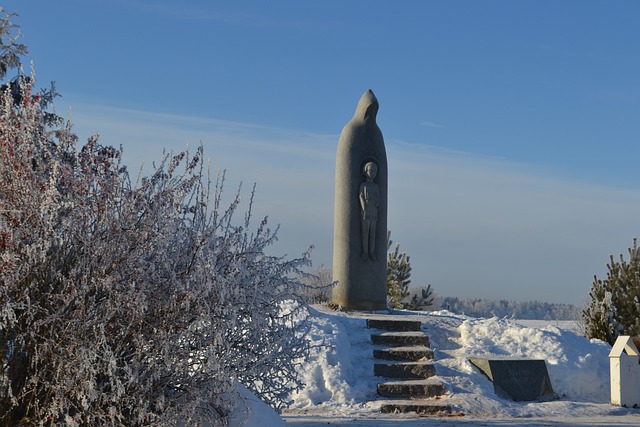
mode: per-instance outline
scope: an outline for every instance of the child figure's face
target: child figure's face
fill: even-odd
[[[369,162],[365,165],[364,170],[364,172],[365,176],[372,180],[376,177],[378,169],[376,164],[373,162]]]

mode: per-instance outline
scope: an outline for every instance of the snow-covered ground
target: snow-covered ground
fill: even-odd
[[[365,320],[371,313],[345,313],[314,305],[311,338],[316,346],[302,370],[306,386],[292,395],[293,403],[282,416],[289,427],[315,427],[331,425],[367,426],[410,426],[419,425],[442,426],[464,425],[557,426],[590,425],[626,426],[640,425],[640,410],[616,407],[609,404],[609,345],[600,341],[589,341],[578,335],[572,322],[550,322],[471,318],[444,311],[428,313],[395,312],[409,319],[420,320],[435,352],[435,362],[437,375],[445,383],[448,393],[438,402],[450,404],[458,415],[449,417],[420,417],[415,414],[403,415],[384,415],[379,412],[380,401],[376,394],[376,384],[381,380],[373,376],[372,346]],[[551,382],[559,399],[545,402],[516,402],[496,396],[491,382],[468,362],[468,357],[490,355],[522,357],[546,360]]]

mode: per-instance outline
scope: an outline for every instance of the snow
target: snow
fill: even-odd
[[[506,319],[476,319],[444,311],[427,313],[402,311],[394,313],[412,320],[420,320],[434,350],[437,378],[446,384],[447,394],[437,401],[449,404],[459,416],[439,417],[420,417],[416,414],[388,415],[379,413],[380,399],[376,394],[376,384],[381,380],[373,376],[373,359],[370,332],[366,327],[366,318],[377,313],[334,311],[322,306],[313,306],[310,336],[313,346],[311,355],[305,362],[301,370],[306,386],[291,395],[292,405],[282,414],[287,426],[314,427],[330,425],[368,426],[410,426],[414,425],[449,426],[509,425],[520,426],[551,425],[555,426],[594,425],[624,426],[640,425],[640,410],[616,407],[609,404],[609,345],[599,340],[588,340],[576,333],[576,326],[571,322],[550,321],[533,325],[526,321]],[[557,400],[534,402],[516,402],[496,396],[491,382],[468,361],[468,357],[489,355],[545,359]]]
[[[240,396],[236,410],[229,421],[229,427],[285,427],[285,423],[282,419],[273,409],[263,402],[245,387],[239,384],[238,385]]]

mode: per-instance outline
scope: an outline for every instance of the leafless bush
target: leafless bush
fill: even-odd
[[[298,279],[303,286],[299,290],[299,296],[308,304],[323,304],[331,302],[331,293],[334,285],[332,277],[332,268],[322,265],[306,273],[306,272],[298,275]]]
[[[95,136],[79,149],[70,125],[51,133],[43,123],[43,110],[28,84],[24,84],[20,105],[6,92],[0,106],[0,326],[0,425],[173,425],[180,420],[189,424],[202,419],[221,426],[235,404],[236,381],[241,381],[277,409],[282,406],[289,391],[299,385],[294,361],[307,353],[304,335],[305,312],[299,303],[289,301],[300,287],[295,275],[309,262],[308,253],[290,261],[267,254],[265,250],[276,238],[276,230],[271,230],[264,218],[255,229],[251,227],[251,202],[240,225],[233,220],[241,202],[239,189],[229,206],[222,205],[224,173],[211,182],[203,165],[203,150],[164,156],[151,175],[133,183],[121,161],[121,149],[101,145]]]

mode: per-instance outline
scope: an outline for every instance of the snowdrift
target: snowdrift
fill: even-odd
[[[429,335],[435,354],[436,374],[446,384],[447,393],[440,403],[449,403],[455,411],[476,418],[550,417],[578,417],[637,414],[638,410],[614,407],[609,404],[609,345],[599,340],[588,340],[578,335],[569,322],[555,322],[543,327],[528,327],[525,322],[509,319],[477,319],[442,311],[429,313],[396,311],[398,315],[423,322],[423,331]],[[379,404],[375,385],[382,380],[372,375],[374,362],[370,337],[371,331],[366,328],[367,313],[345,313],[334,311],[322,306],[313,306],[310,338],[314,346],[311,356],[301,369],[306,386],[290,395],[292,403],[285,415],[317,415],[339,417],[379,417]],[[510,356],[545,360],[554,390],[559,399],[543,402],[516,402],[497,396],[490,381],[467,360],[472,356]]]

